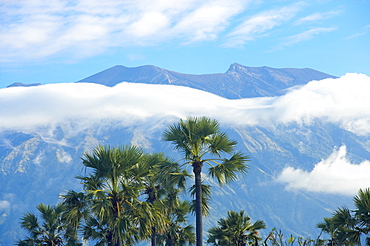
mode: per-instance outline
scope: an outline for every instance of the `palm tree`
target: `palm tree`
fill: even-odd
[[[232,211],[228,211],[226,219],[221,219],[217,222],[218,226],[209,229],[209,238],[207,242],[213,245],[234,246],[242,246],[249,245],[250,242],[257,246],[258,242],[261,238],[259,237],[258,230],[265,229],[266,226],[264,222],[259,220],[252,224],[250,217],[246,215],[244,210],[240,211],[239,213],[231,210]]]
[[[321,229],[321,232],[324,232],[328,234],[329,234],[330,238],[328,245],[329,246],[333,246],[337,244],[336,241],[335,236],[336,238],[336,229],[334,225],[333,226],[332,218],[330,218],[326,217],[325,219],[324,217],[324,222],[321,222],[316,225],[317,227],[317,228]],[[320,234],[318,238],[320,238],[321,234],[320,232]]]
[[[67,235],[68,242],[76,242],[78,237],[78,233],[81,228],[82,221],[86,221],[90,216],[89,201],[86,196],[84,192],[78,192],[71,190],[65,194],[60,196],[63,200],[62,204],[64,205],[64,210],[63,217],[65,221],[69,226],[67,228],[67,232],[66,237]]]
[[[209,214],[209,205],[211,198],[211,186],[206,184],[203,184],[203,181],[201,185],[202,195],[202,202],[201,200],[202,206],[202,212],[204,216],[208,216]],[[189,190],[192,198],[190,210],[193,213],[197,212],[196,211],[196,200],[194,199],[196,196],[196,190],[195,185],[192,185]]]
[[[66,226],[63,222],[62,216],[64,209],[62,204],[60,204],[53,206],[43,204],[39,204],[36,209],[40,212],[42,221],[39,221],[39,218],[34,214],[30,213],[26,213],[21,219],[21,227],[28,231],[28,233],[31,235],[24,240],[19,240],[16,245],[22,246],[23,245],[40,245],[53,246],[64,245],[65,239],[64,234],[66,230]]]
[[[356,207],[355,213],[355,217],[357,218],[362,229],[362,233],[367,234],[370,232],[370,188],[365,188],[367,189],[360,189],[357,194],[354,198],[354,203]],[[367,240],[368,245],[370,245],[370,239],[369,237],[365,240]]]
[[[190,210],[190,203],[186,201],[181,201],[179,198],[179,189],[172,189],[172,191],[167,193],[167,196],[162,200],[161,205],[168,222],[167,230],[157,235],[157,240],[160,245],[171,246],[178,246],[193,245],[195,242],[194,226],[187,224],[187,216]]]
[[[330,220],[334,228],[336,228],[335,238],[337,239],[339,245],[349,244],[352,245],[360,245],[360,239],[361,233],[358,229],[357,222],[356,218],[352,216],[351,211],[346,207],[341,207],[343,208],[338,208],[333,214],[333,215]]]
[[[352,211],[346,207],[339,208],[334,212],[332,217],[328,218],[326,222],[329,223],[329,229],[334,230],[335,242],[341,245],[361,245],[361,235],[367,235],[370,231],[370,189],[368,188],[366,189],[360,189],[358,193],[354,198],[354,202],[356,209]],[[368,236],[366,239],[366,244],[370,246],[370,239]]]
[[[142,176],[143,189],[144,191],[143,193],[146,197],[146,201],[154,205],[157,201],[170,192],[177,188],[181,189],[185,189],[185,179],[189,176],[186,171],[182,169],[178,164],[174,162],[169,158],[164,156],[163,153],[153,153],[155,154],[146,155],[145,159],[139,169],[146,172],[146,176]],[[151,244],[152,246],[156,246],[157,228],[158,227],[154,226],[152,227]]]
[[[89,201],[90,213],[90,217],[86,221],[84,228],[84,238],[98,240],[99,243],[103,244],[119,246],[123,245],[132,245],[140,239],[144,239],[150,236],[152,232],[151,230],[154,225],[158,227],[162,226],[162,217],[157,209],[151,204],[139,199],[141,190],[143,186],[142,180],[147,174],[147,170],[141,169],[142,163],[145,159],[145,154],[139,148],[132,146],[127,146],[114,148],[99,146],[91,153],[85,153],[82,159],[84,166],[92,172],[89,176],[82,176],[78,177],[82,182],[86,196]]]
[[[211,177],[216,178],[220,185],[236,179],[237,177],[236,172],[246,173],[248,168],[246,164],[248,157],[239,152],[233,153],[237,142],[230,140],[226,133],[220,131],[219,123],[215,120],[205,117],[190,117],[185,120],[180,119],[178,123],[171,125],[164,133],[164,140],[172,142],[175,146],[175,149],[183,152],[186,163],[191,165],[195,176],[196,204],[195,208],[196,212],[196,238],[197,246],[202,246],[202,191],[202,181],[201,174],[204,163],[210,165],[208,172]],[[222,158],[222,154],[229,154],[231,158]]]

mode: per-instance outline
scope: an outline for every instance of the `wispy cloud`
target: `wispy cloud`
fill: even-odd
[[[293,45],[294,44],[310,40],[323,33],[333,32],[334,31],[338,29],[337,27],[319,27],[317,28],[313,28],[300,33],[286,38],[284,42],[273,49],[274,50],[282,49],[282,48]]]
[[[268,31],[292,19],[296,14],[302,7],[302,3],[298,3],[290,6],[286,6],[281,8],[269,10],[253,16],[249,18],[243,22],[227,35],[230,37],[224,46],[231,47],[236,47],[244,45],[247,42],[255,39],[260,36],[265,34]]]
[[[323,12],[317,12],[301,18],[294,23],[297,25],[299,25],[313,22],[317,22],[323,20],[325,20],[338,15],[343,12],[340,10],[333,10],[335,11]]]
[[[0,10],[3,14],[0,29],[0,62],[31,61],[48,58],[61,58],[65,60],[75,60],[100,54],[112,47],[131,47],[154,46],[172,42],[178,45],[186,45],[193,42],[212,41],[220,39],[224,41],[223,47],[240,47],[251,41],[263,36],[268,36],[271,31],[285,24],[294,24],[294,20],[308,3],[303,1],[296,2],[291,1],[267,11],[263,11],[256,8],[255,15],[250,16],[249,7],[259,6],[258,1],[246,0],[206,0],[202,1],[190,0],[178,0],[168,1],[158,0],[126,1],[112,0],[100,1],[94,0],[84,1],[56,0],[47,2],[39,1],[17,0],[19,1],[1,1]],[[299,19],[296,23],[310,23],[315,21],[327,19],[340,13],[334,10],[329,12],[315,13]],[[241,20],[239,25],[234,26],[237,20]],[[309,35],[311,30],[304,35]]]
[[[338,194],[354,196],[357,193],[358,189],[370,187],[369,172],[370,174],[370,161],[366,160],[358,164],[351,163],[351,161],[346,157],[347,151],[345,146],[342,146],[338,149],[334,150],[332,154],[327,158],[316,164],[312,170],[307,171],[290,167],[284,169],[277,179],[280,182],[287,183],[286,189],[291,190],[304,190],[312,192],[317,192]]]
[[[362,31],[356,33],[346,37],[343,39],[350,39],[365,35],[369,33],[370,29],[370,25],[368,25],[364,27]]]
[[[149,1],[123,1],[113,0],[99,1],[95,0],[87,1],[69,1],[57,0],[48,2],[20,0],[21,1],[6,1],[2,3],[0,11],[6,14],[0,27],[0,50],[1,54],[0,61],[5,62],[20,59],[32,59],[64,54],[74,57],[83,57],[97,54],[110,47],[140,45],[152,45],[158,42],[179,39],[189,42],[213,39],[227,26],[230,18],[241,12],[245,7],[247,1],[237,0],[230,4],[228,0],[206,1],[186,0],[164,1],[159,0]]]

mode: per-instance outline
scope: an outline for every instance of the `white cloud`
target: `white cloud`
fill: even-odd
[[[358,189],[370,187],[370,161],[366,160],[358,164],[351,163],[346,156],[347,152],[345,146],[343,146],[336,150],[327,158],[316,164],[311,171],[307,171],[290,167],[284,169],[277,179],[280,182],[287,183],[286,189],[291,190],[304,190],[312,192],[318,192],[338,194],[353,196],[357,193]]]
[[[42,127],[51,127],[63,122],[72,133],[89,127],[93,124],[99,124],[103,121],[113,120],[127,126],[135,122],[141,122],[154,117],[185,117],[191,115],[205,115],[215,118],[227,124],[252,125],[258,124],[267,127],[277,124],[288,124],[295,121],[301,124],[310,124],[317,119],[336,124],[359,135],[370,135],[370,98],[367,94],[370,90],[370,77],[360,74],[347,74],[337,79],[327,79],[319,81],[313,81],[304,86],[295,89],[280,97],[250,98],[235,100],[229,100],[206,92],[185,87],[166,85],[157,85],[130,83],[121,83],[112,88],[96,84],[80,83],[51,84],[34,87],[15,87],[0,89],[0,129],[29,130]]]
[[[225,47],[239,47],[250,41],[262,36],[268,36],[269,32],[282,25],[292,23],[295,17],[308,3],[304,1],[281,3],[279,8],[263,11],[259,7],[269,6],[267,2],[262,5],[260,1],[244,0],[205,0],[201,1],[193,0],[143,0],[139,1],[131,0],[122,1],[118,0],[107,0],[103,1],[93,0],[54,0],[49,2],[30,0],[18,0],[16,1],[1,1],[0,10],[3,14],[0,29],[0,62],[15,62],[41,60],[47,58],[60,58],[70,61],[100,54],[112,47],[155,46],[165,42],[173,42],[183,44],[195,42],[216,40],[221,37],[226,40]],[[304,23],[327,19],[341,12],[335,10],[324,13],[315,13],[299,19],[296,23]],[[312,30],[291,37],[289,42],[300,39],[307,40],[317,34]],[[255,15],[249,16],[249,10],[254,10]],[[243,20],[239,26],[234,26],[238,20]]]
[[[324,12],[325,13],[319,12],[313,13],[298,20],[296,22],[297,25],[304,24],[312,22],[315,22],[331,18],[331,17],[339,15],[339,14],[343,12],[340,10],[332,10],[334,11]]]
[[[194,11],[190,13],[178,23],[174,26],[173,30],[175,34],[177,33],[183,35],[187,33],[192,33],[194,34],[187,38],[188,41],[194,41],[212,39],[216,37],[218,33],[225,29],[228,24],[229,19],[242,11],[244,7],[243,1],[235,1],[231,4],[227,1],[214,1],[210,3],[204,4],[198,8]]]
[[[300,42],[309,40],[322,33],[332,32],[333,31],[337,30],[337,28],[335,27],[328,27],[322,28],[324,27],[320,27],[316,28],[313,28],[300,33],[286,38],[286,40],[279,48],[292,45]]]
[[[346,37],[343,39],[350,39],[365,35],[369,33],[370,25],[365,26],[364,29],[363,27],[361,31]]]
[[[359,135],[365,135],[370,134],[370,127],[368,123],[370,123],[370,98],[368,94],[370,90],[370,77],[362,74],[347,74],[337,79],[326,79],[319,81],[313,81],[302,87],[294,90],[287,94],[279,98],[274,102],[274,106],[279,114],[280,121],[287,123],[293,121],[301,123],[309,124],[315,119],[320,119],[338,124],[342,127]]]
[[[84,1],[77,1],[57,0],[48,2],[40,1],[18,0],[20,1],[4,1],[0,7],[0,12],[5,13],[0,29],[0,62],[9,62],[24,59],[31,59],[40,58],[63,54],[67,56],[82,57],[98,54],[110,47],[140,45],[152,45],[157,42],[166,41],[173,39],[186,40],[186,42],[213,39],[225,28],[232,17],[244,10],[246,1],[236,0],[231,4],[228,0],[208,0],[204,1],[186,0],[166,1],[162,0],[126,1],[113,0],[99,1],[94,0]]]
[[[230,47],[240,46],[245,44],[248,41],[254,40],[257,37],[264,34],[275,27],[280,25],[288,21],[295,16],[297,12],[301,9],[302,5],[301,3],[297,3],[290,6],[286,6],[281,8],[267,11],[257,14],[246,20],[227,35],[230,37],[225,46]]]
[[[7,210],[10,208],[11,203],[9,201],[5,200],[0,200],[0,211]]]
[[[58,151],[56,153],[58,161],[64,163],[68,164],[72,162],[72,158],[70,154],[60,149],[58,149]]]

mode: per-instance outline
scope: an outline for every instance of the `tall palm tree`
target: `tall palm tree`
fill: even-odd
[[[114,148],[99,146],[91,153],[85,153],[82,159],[84,166],[92,173],[88,176],[83,176],[77,177],[82,181],[91,212],[90,217],[86,222],[84,229],[84,238],[97,240],[102,244],[118,246],[125,245],[133,245],[136,241],[146,238],[151,235],[151,230],[154,225],[159,226],[163,225],[159,211],[151,204],[139,199],[141,190],[143,186],[142,180],[148,172],[140,167],[145,158],[143,151],[136,147],[132,146],[127,146]]]
[[[202,197],[202,202],[201,200],[202,208],[202,212],[203,216],[208,216],[209,214],[209,205],[211,198],[211,186],[203,183],[203,181],[201,185]],[[196,196],[196,189],[195,185],[192,185],[189,189],[191,196],[193,199],[191,202],[190,212],[194,213],[196,212],[196,200],[194,199]]]
[[[266,226],[264,222],[259,220],[252,224],[250,217],[246,215],[244,210],[238,212],[230,210],[232,211],[228,211],[226,219],[221,219],[217,222],[218,226],[209,229],[209,238],[207,242],[213,245],[232,246],[242,246],[249,245],[251,241],[251,243],[256,246],[258,245],[258,241],[261,240],[258,233],[258,230],[265,229]]]
[[[28,231],[30,236],[23,240],[19,240],[16,245],[22,246],[23,245],[39,245],[54,246],[63,245],[66,241],[64,235],[66,230],[66,226],[63,222],[62,216],[64,209],[62,204],[60,204],[53,206],[42,204],[37,205],[37,209],[40,213],[40,218],[39,218],[34,214],[30,213],[26,213],[21,219],[21,227]],[[41,221],[39,220],[41,218]]]
[[[219,184],[224,184],[237,178],[236,172],[246,173],[248,168],[246,164],[248,157],[240,152],[234,152],[237,142],[230,139],[225,132],[221,132],[219,124],[216,120],[205,117],[190,117],[185,120],[180,119],[178,123],[171,125],[164,133],[164,140],[172,142],[175,145],[175,149],[183,152],[186,163],[191,165],[195,176],[196,204],[195,208],[196,212],[196,238],[197,246],[202,246],[202,191],[202,178],[201,176],[203,165],[208,163],[209,167],[208,172],[211,177],[216,178]],[[230,158],[222,158],[222,154],[229,154]]]

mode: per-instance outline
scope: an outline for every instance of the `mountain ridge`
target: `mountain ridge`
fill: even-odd
[[[337,77],[309,68],[273,68],[265,66],[261,67],[249,67],[241,65],[237,63],[233,63],[225,73],[204,74],[198,75],[180,73],[168,70],[151,65],[147,65],[136,67],[126,67],[122,65],[117,65],[85,78],[76,82],[81,82],[96,83],[112,87],[121,82],[179,85],[210,92],[217,95],[230,99],[254,97],[276,96],[284,94],[284,90],[293,86],[303,85],[313,80],[320,80],[328,78],[335,78]]]

